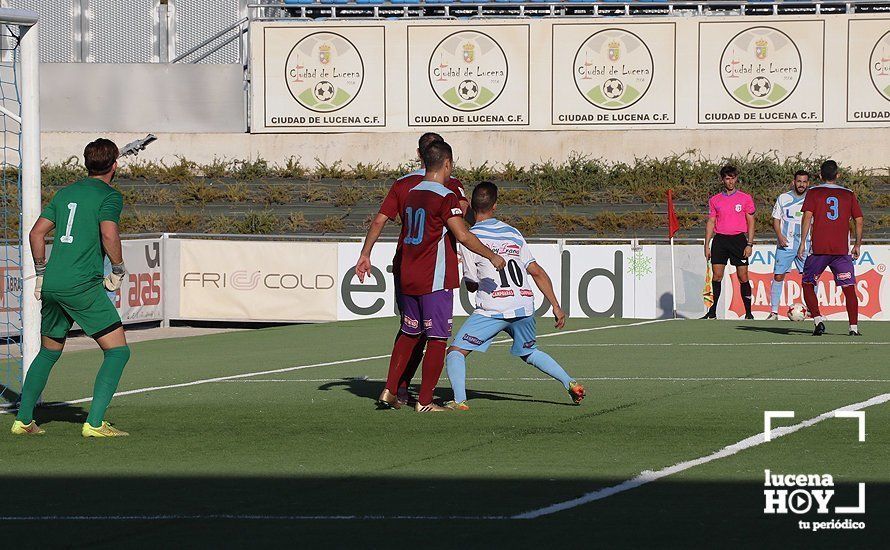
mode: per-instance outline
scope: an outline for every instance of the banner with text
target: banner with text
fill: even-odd
[[[630,18],[607,22],[551,18],[530,20],[487,19],[472,23],[462,20],[253,22],[250,27],[252,131],[274,133],[379,131],[384,132],[417,132],[421,129],[502,130],[758,128],[835,128],[877,126],[890,121],[890,19],[885,15],[856,14],[820,16]]]
[[[253,321],[331,321],[337,319],[337,291],[335,281],[337,270],[337,244],[328,243],[180,240],[179,317],[186,319]]]
[[[859,300],[859,318],[875,320],[890,318],[890,283],[885,282],[887,267],[890,263],[890,247],[869,245],[863,245],[859,259],[855,261],[856,287]],[[764,318],[770,313],[770,290],[775,260],[775,247],[756,246],[749,263],[749,276],[752,287],[752,310],[756,318]],[[826,270],[818,280],[817,291],[821,313],[830,320],[846,320],[845,298],[841,287],[837,285],[830,270]],[[786,317],[789,306],[794,303],[804,303],[801,284],[801,274],[793,267],[784,280],[779,311],[781,317]],[[727,319],[744,318],[744,307],[741,300],[738,279],[734,271],[730,275],[732,297],[724,301]]]
[[[160,239],[122,240],[122,250],[127,272],[120,289],[110,296],[118,309],[124,324],[160,320],[164,318],[163,304],[165,283],[162,279],[162,245]],[[110,265],[106,257],[106,271],[110,271]]]

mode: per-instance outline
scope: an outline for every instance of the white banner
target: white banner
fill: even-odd
[[[820,123],[824,120],[823,82],[824,42],[825,22],[792,20],[764,22],[739,21],[704,22],[699,24],[699,99],[698,120],[699,124],[714,124],[766,122]]]
[[[855,262],[856,286],[859,302],[859,317],[867,320],[890,319],[890,283],[887,279],[887,267],[890,263],[890,247],[865,245],[861,250],[861,257]],[[752,311],[756,318],[765,318],[770,312],[770,291],[775,259],[775,246],[756,246],[750,260],[749,277],[752,287]],[[830,320],[847,320],[845,300],[841,287],[836,285],[830,270],[826,270],[818,280],[817,289],[821,313]],[[786,276],[780,303],[780,315],[784,317],[789,306],[794,303],[804,303],[801,284],[801,274],[794,268]],[[724,293],[732,292],[724,301],[726,319],[744,318],[744,310],[739,291],[739,281],[733,269],[727,276],[732,285],[724,285]]]
[[[330,27],[275,25],[262,27],[256,31],[261,35],[264,55],[261,64],[254,65],[255,69],[263,68],[255,76],[256,87],[253,92],[262,94],[263,113],[261,117],[253,119],[265,129],[277,131],[305,131],[323,128],[331,130],[383,126],[386,120],[384,30],[383,25],[363,26],[341,25]]]
[[[124,324],[159,320],[163,320],[164,281],[162,281],[162,265],[163,257],[160,239],[122,240],[123,256],[127,271],[120,290],[110,295],[118,310]],[[110,265],[106,259],[106,271],[110,271]]]
[[[847,105],[847,122],[890,122],[890,17],[880,19],[848,20]]]
[[[629,18],[607,22],[551,18],[528,20],[461,20],[261,22],[251,23],[251,103],[253,132],[331,132],[354,131],[411,132],[434,129],[488,130],[640,129],[751,128],[833,128],[877,126],[890,120],[890,28],[887,16],[859,14],[818,16]]]
[[[562,273],[563,280],[562,293],[563,308],[573,317],[611,317],[654,318],[656,302],[656,265],[655,246],[644,246],[633,248],[629,246],[583,245],[570,245],[563,248]]]
[[[447,127],[480,126],[527,126],[529,122],[529,24],[509,24],[456,26],[452,24],[408,25],[408,126],[428,127],[432,125]]]
[[[673,124],[675,120],[675,80],[674,76],[676,48],[675,40],[676,24],[671,22],[659,23],[621,24],[559,23],[553,24],[552,87],[552,124],[560,126],[569,125],[584,126],[588,125]]]
[[[336,321],[337,301],[336,285],[337,263],[337,243],[180,240],[179,317],[187,319],[274,321]]]

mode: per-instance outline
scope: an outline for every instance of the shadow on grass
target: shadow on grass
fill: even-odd
[[[467,464],[468,475],[449,477],[98,477],[0,477],[6,494],[15,495],[2,512],[5,538],[27,542],[30,547],[53,545],[101,547],[261,547],[296,544],[300,547],[379,547],[384,539],[403,536],[423,538],[425,548],[482,547],[532,548],[572,540],[572,547],[596,548],[661,547],[881,547],[890,531],[886,518],[890,509],[890,484],[868,483],[866,515],[809,514],[764,515],[763,482],[659,481],[533,520],[510,519],[514,515],[571,499],[624,481],[616,479],[580,478],[567,479],[527,478],[493,479],[470,473],[474,465]],[[828,521],[834,519],[866,522],[865,531],[802,532],[798,521]],[[838,485],[830,508],[855,504],[857,491],[854,484]]]
[[[358,397],[376,401],[384,387],[384,382],[359,378],[343,378],[342,380],[321,384],[318,389],[324,391],[340,388],[344,389]],[[532,395],[526,394],[474,390],[467,388],[467,400],[516,401],[530,403],[536,403],[563,406],[577,406],[570,402],[562,402],[534,399]],[[434,395],[437,400],[444,402],[453,399],[453,394],[449,388],[436,388]],[[415,395],[420,391],[419,384],[410,387]]]
[[[734,327],[739,330],[754,332],[763,332],[782,335],[801,334],[811,335],[813,331],[805,329],[799,329],[779,327],[775,327],[752,325],[741,325]]]
[[[34,411],[34,418],[40,426],[54,422],[63,422],[81,424],[85,422],[88,415],[87,411],[81,407],[61,402],[43,402],[38,404]],[[5,386],[0,385],[0,395],[9,406],[7,409],[11,412],[17,408],[22,396]],[[9,418],[13,418],[12,413]]]

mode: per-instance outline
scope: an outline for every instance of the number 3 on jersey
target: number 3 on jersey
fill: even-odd
[[[839,215],[839,209],[838,211],[839,203],[838,198],[831,196],[826,199],[829,210],[826,214],[827,218],[833,221],[838,219]]]
[[[405,213],[405,218],[404,222],[407,226],[406,236],[404,240],[404,244],[409,245],[418,245],[422,242],[424,234],[426,211],[422,208],[418,208],[415,212],[412,207],[407,207]]]
[[[67,223],[66,232],[64,236],[60,237],[60,242],[68,244],[72,243],[74,239],[71,233],[73,225],[75,215],[77,207],[77,203],[72,202],[67,205],[69,212]]]

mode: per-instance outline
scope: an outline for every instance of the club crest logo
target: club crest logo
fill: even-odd
[[[869,71],[872,82],[875,88],[886,100],[890,101],[890,30],[878,40],[873,49],[869,61]]]
[[[440,100],[449,107],[461,111],[477,111],[495,102],[501,94],[506,86],[509,70],[506,56],[500,45],[488,35],[477,31],[459,31],[448,36],[437,45],[429,60],[429,80],[433,91]]]
[[[329,32],[318,32],[306,36],[293,47],[286,60],[285,77],[290,92],[294,99],[307,109],[317,112],[332,112],[347,106],[360,92],[364,78],[364,65],[360,53],[349,40],[340,34]]]
[[[598,32],[587,38],[577,52],[573,64],[573,73],[577,89],[588,102],[599,108],[610,110],[624,109],[636,103],[646,94],[652,83],[654,72],[653,57],[649,48],[636,34],[620,29],[607,29]]]
[[[733,99],[744,106],[761,109],[777,105],[789,97],[794,91],[799,83],[802,71],[802,59],[798,48],[791,38],[780,30],[769,27],[753,27],[740,32],[730,40],[723,52],[720,63],[721,80],[726,91]]]

